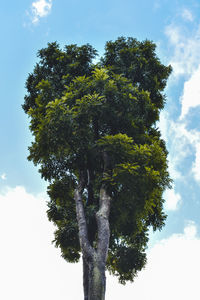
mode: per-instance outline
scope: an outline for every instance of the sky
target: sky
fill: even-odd
[[[157,44],[157,53],[162,63],[174,67],[165,92],[167,101],[165,108],[161,113],[159,127],[166,142],[168,151],[169,172],[173,180],[173,189],[165,191],[165,211],[168,216],[165,227],[159,232],[150,232],[150,239],[147,251],[148,262],[145,269],[140,272],[134,282],[123,286],[118,283],[117,279],[107,274],[107,285],[106,300],[117,299],[136,300],[159,299],[166,300],[170,299],[199,300],[200,240],[200,117],[200,3],[196,0],[106,0],[98,1],[84,0],[29,0],[11,1],[7,0],[0,3],[0,30],[2,45],[0,49],[0,79],[1,99],[0,122],[0,253],[0,298],[6,300],[21,299],[76,300],[83,299],[82,284],[82,264],[68,264],[60,256],[60,251],[52,245],[54,227],[46,218],[46,203],[48,199],[46,193],[47,184],[41,179],[36,167],[32,163],[27,161],[28,149],[32,139],[29,129],[29,121],[21,107],[26,90],[25,81],[37,61],[37,51],[47,46],[47,43],[56,41],[62,46],[74,43],[80,45],[89,43],[97,49],[100,55],[103,54],[105,42],[116,39],[120,36],[133,37],[139,40],[149,39]]]

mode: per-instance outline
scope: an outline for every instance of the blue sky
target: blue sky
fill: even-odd
[[[200,185],[200,124],[199,120],[200,108],[200,3],[196,0],[104,0],[100,1],[60,0],[23,0],[19,1],[4,1],[0,6],[0,29],[1,37],[0,60],[0,85],[1,89],[0,134],[1,145],[0,150],[0,266],[0,279],[3,287],[0,292],[0,298],[5,300],[18,299],[22,300],[29,299],[66,299],[75,300],[82,299],[82,285],[81,264],[69,265],[60,256],[60,251],[52,246],[54,226],[48,222],[45,214],[47,197],[45,193],[46,183],[41,180],[36,168],[26,159],[31,138],[28,127],[28,120],[21,108],[26,91],[24,86],[28,73],[32,71],[37,59],[36,55],[38,50],[46,46],[48,42],[57,41],[61,46],[72,43],[82,44],[90,42],[102,55],[106,41],[115,39],[120,36],[131,36],[140,40],[149,39],[157,43],[157,53],[163,63],[172,65],[173,71],[166,88],[167,102],[159,123],[163,137],[166,141],[169,153],[169,170],[174,182],[173,189],[165,193],[165,209],[168,216],[166,225],[162,231],[151,235],[148,252],[148,263],[145,270],[141,272],[133,284],[122,286],[112,277],[108,276],[107,291],[107,299],[136,299],[140,300],[153,299],[199,299],[198,276],[200,265],[200,201],[199,197]]]

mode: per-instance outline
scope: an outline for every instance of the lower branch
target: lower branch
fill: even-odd
[[[80,180],[80,182],[75,190],[74,196],[76,205],[76,213],[79,231],[79,235],[80,245],[84,255],[88,258],[92,258],[94,250],[90,244],[89,242],[88,235],[87,224],[86,222],[84,209],[82,197],[83,185],[82,180]]]
[[[98,234],[97,251],[98,257],[100,254],[101,260],[103,260],[105,264],[106,263],[109,245],[110,235],[109,215],[110,211],[110,205],[111,199],[106,190],[104,184],[101,188],[100,193],[100,198],[99,209],[96,215],[98,230]]]

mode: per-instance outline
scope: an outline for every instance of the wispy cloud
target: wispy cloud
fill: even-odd
[[[165,209],[169,211],[173,211],[177,210],[181,201],[181,197],[180,194],[175,192],[174,188],[170,190],[166,190],[164,194],[165,202]]]
[[[195,223],[196,222],[189,220],[191,221],[187,221],[187,223],[184,229],[184,234],[187,239],[196,239],[197,237],[197,227]]]
[[[161,113],[159,127],[161,131],[162,137],[166,142],[167,143],[167,147],[169,151],[168,160],[168,167],[171,178],[175,181],[175,180],[179,180],[184,178],[182,173],[179,171],[179,167],[182,163],[182,162],[185,158],[190,152],[190,143],[188,143],[188,139],[187,134],[185,137],[185,126],[183,129],[183,125],[179,122],[175,122],[171,119],[169,114],[165,111]]]
[[[153,4],[153,8],[155,12],[156,11],[161,7],[161,3],[160,0],[155,0]]]
[[[29,14],[31,18],[31,22],[34,24],[37,24],[41,18],[45,17],[51,12],[52,6],[52,0],[40,0],[33,2],[31,6],[31,13]]]
[[[200,183],[200,132],[195,129],[188,129],[187,124],[185,120],[181,120],[173,121],[169,116],[168,112],[163,112],[161,115],[160,129],[163,137],[167,143],[167,147],[169,151],[169,158],[168,156],[169,164],[169,172],[173,180],[177,180],[181,179],[184,180],[184,172],[180,173],[180,167],[183,167],[184,161],[188,156],[191,160],[191,167],[188,171],[187,176],[189,174],[193,177],[196,182]],[[191,154],[194,154],[193,157],[191,157]]]
[[[200,182],[200,140],[199,143],[196,144],[196,149],[195,160],[192,165],[192,172],[195,179],[199,184]]]
[[[179,163],[180,159],[182,159],[181,157],[176,155],[176,150],[174,146],[173,139],[171,139],[171,136],[173,136],[174,132],[172,124],[172,120],[170,119],[169,115],[166,111],[162,111],[160,115],[159,127],[162,135],[162,137],[167,143],[167,147],[169,151],[168,160],[168,167],[169,173],[171,177],[173,180],[177,180],[182,178],[182,174],[178,171],[177,166]]]
[[[0,176],[2,180],[6,180],[7,178],[6,174],[4,173],[0,175]]]
[[[184,20],[192,22],[194,19],[194,17],[192,13],[189,9],[184,8],[182,12],[182,17]]]
[[[188,124],[190,120],[190,115],[191,109],[200,106],[200,29],[200,25],[196,26],[193,26],[193,29],[184,25],[178,25],[174,23],[168,26],[167,25],[165,32],[168,38],[171,52],[171,57],[169,57],[169,62],[173,68],[173,75],[170,82],[175,81],[180,77],[184,80],[183,89],[180,93],[181,112],[179,117],[174,121],[170,115],[171,114],[165,112],[161,114],[161,119],[160,126],[165,140],[167,140],[169,155],[169,169],[170,173],[174,179],[184,179],[184,171],[178,171],[183,169],[185,159],[190,159],[191,161],[187,175],[190,175],[196,182],[200,183],[200,132],[196,129],[189,129]],[[191,21],[193,17],[190,11],[185,9],[182,13],[182,17]]]
[[[198,68],[196,71],[195,71],[189,79],[189,80],[184,83],[184,88],[183,93],[180,100],[181,100],[182,107],[181,110],[181,114],[180,119],[183,119],[188,113],[190,109],[196,107],[200,105],[200,64]]]
[[[165,33],[168,38],[171,49],[173,53],[169,62],[173,68],[173,74],[176,78],[182,75],[191,76],[196,69],[199,65],[200,59],[200,26],[196,28],[192,31],[187,32],[186,28],[172,24],[165,28]]]

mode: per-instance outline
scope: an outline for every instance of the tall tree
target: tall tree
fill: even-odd
[[[139,42],[135,39],[122,37],[114,41],[107,42],[104,55],[96,65],[92,62],[98,52],[88,44],[83,46],[70,45],[61,50],[57,43],[52,43],[38,52],[39,60],[26,82],[27,93],[23,108],[30,117],[30,129],[35,139],[29,148],[30,154],[28,158],[41,167],[39,171],[44,179],[49,181],[48,192],[50,198],[47,212],[49,220],[54,222],[56,228],[54,244],[61,249],[62,255],[68,262],[77,262],[82,252],[83,270],[84,300],[105,300],[105,269],[118,277],[120,282],[133,281],[138,271],[142,269],[146,262],[145,250],[148,242],[148,229],[152,226],[154,231],[163,227],[166,216],[163,211],[163,191],[171,185],[167,167],[167,150],[156,126],[160,111],[164,107],[165,99],[163,92],[172,67],[163,65],[155,54],[155,45],[150,41]]]

